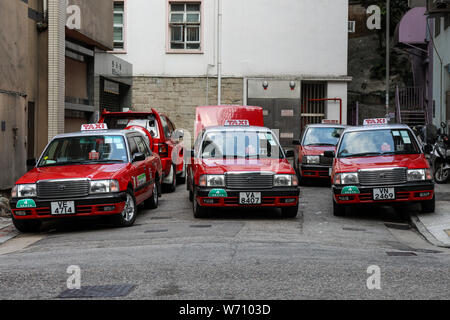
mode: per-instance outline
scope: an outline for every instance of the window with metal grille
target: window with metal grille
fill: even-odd
[[[114,4],[114,21],[113,19],[114,24],[113,29],[114,27],[113,37],[114,35],[114,49],[117,50],[123,50],[125,47],[125,41],[124,30],[125,32],[124,23],[124,2],[122,1],[115,1]]]
[[[185,3],[175,2],[170,3],[169,22],[170,50],[200,50],[201,48],[200,38],[201,26],[201,4],[194,2],[187,2]]]

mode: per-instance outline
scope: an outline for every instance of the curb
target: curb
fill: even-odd
[[[20,234],[19,233],[12,224],[12,222],[1,227],[0,228],[0,245],[4,244],[4,243],[13,238]]]
[[[450,248],[450,245],[447,245],[436,239],[431,232],[428,231],[424,224],[420,221],[419,217],[415,214],[411,214],[410,217],[410,221],[413,225],[418,230],[421,235],[425,237],[426,240],[435,246],[440,247],[446,248]]]

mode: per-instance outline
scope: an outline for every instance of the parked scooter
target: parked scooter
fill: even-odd
[[[438,137],[433,147],[432,156],[432,161],[434,172],[434,178],[437,183],[442,184],[447,182],[450,176],[450,140],[448,134],[445,133],[447,126],[445,123],[441,123],[441,129],[438,130]]]

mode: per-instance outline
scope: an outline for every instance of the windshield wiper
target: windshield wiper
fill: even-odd
[[[365,153],[361,153],[345,155],[340,155],[343,157],[357,157],[374,156],[379,156],[384,154],[377,152],[367,152]]]
[[[335,146],[335,144],[325,143],[315,143],[313,144],[309,144],[305,146]]]

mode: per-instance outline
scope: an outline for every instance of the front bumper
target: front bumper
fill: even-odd
[[[319,165],[303,165],[303,163],[300,167],[301,174],[302,178],[330,178],[330,172],[331,166]]]
[[[98,195],[91,195],[80,198],[49,199],[29,198],[35,201],[37,207],[33,208],[16,208],[19,199],[15,198],[10,203],[12,210],[15,219],[19,220],[34,219],[47,219],[73,217],[80,217],[101,216],[119,214],[122,212],[125,206],[126,198],[126,192],[120,192],[118,193],[114,193]],[[58,201],[74,201],[75,205],[75,214],[61,215],[51,215],[51,202],[56,202]],[[106,211],[105,209],[112,209],[104,207],[114,207],[114,209]]]
[[[210,207],[279,207],[277,208],[294,206],[298,205],[300,190],[298,187],[287,187],[285,188],[277,188],[257,190],[237,189],[223,189],[227,192],[227,197],[209,197],[209,192],[214,188],[198,188],[196,194],[196,199],[201,206]],[[241,192],[261,192],[261,204],[251,205],[247,205],[239,204],[239,196]]]
[[[339,204],[363,204],[367,203],[376,204],[383,204],[409,202],[416,202],[430,200],[434,197],[434,183],[431,182],[415,183],[410,183],[395,185],[364,186],[356,185],[359,190],[359,194],[342,194],[342,191],[345,186],[339,186],[333,185],[332,189],[334,201]],[[391,200],[373,200],[373,189],[377,188],[395,188],[395,199]]]

